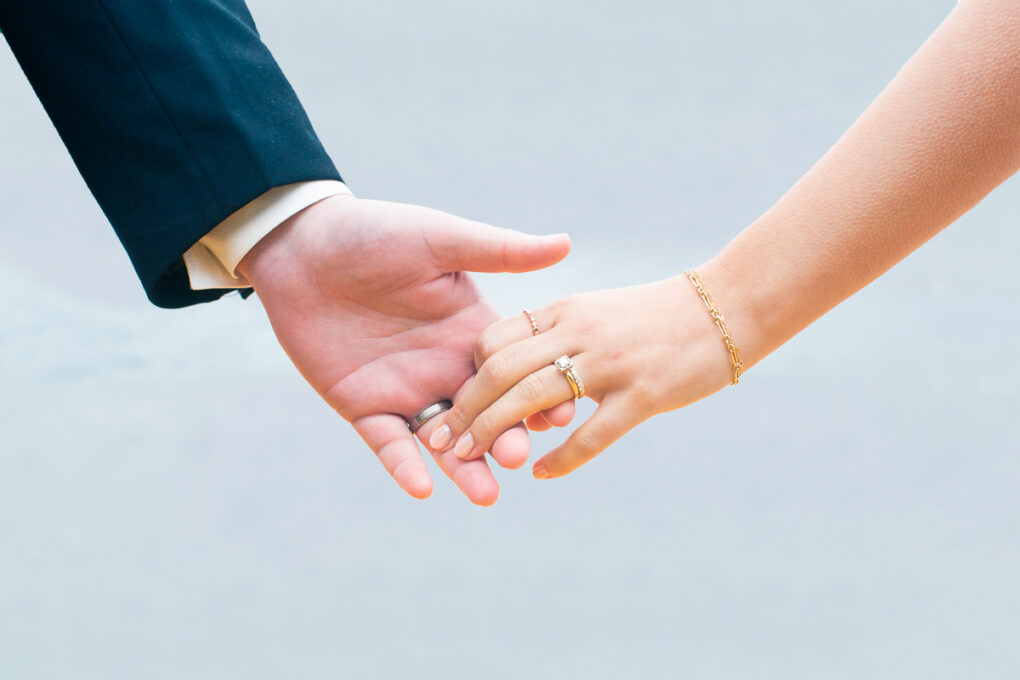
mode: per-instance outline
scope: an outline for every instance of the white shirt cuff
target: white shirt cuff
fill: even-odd
[[[247,204],[224,220],[183,255],[192,290],[235,288],[246,288],[251,285],[244,277],[236,274],[236,266],[256,244],[284,221],[313,204],[332,196],[351,193],[344,183],[333,180],[319,180],[292,184],[273,188]]]

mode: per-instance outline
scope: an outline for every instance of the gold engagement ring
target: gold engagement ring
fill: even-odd
[[[583,397],[585,393],[585,387],[578,374],[576,373],[574,363],[568,355],[564,355],[554,361],[554,365],[564,376],[570,385],[575,399],[579,399]]]

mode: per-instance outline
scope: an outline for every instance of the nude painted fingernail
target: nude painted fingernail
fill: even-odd
[[[449,443],[451,438],[451,430],[449,426],[445,424],[443,424],[432,433],[429,440],[429,444],[432,449],[439,451],[444,450]]]
[[[551,476],[548,471],[544,465],[538,464],[533,467],[533,476],[537,479],[547,479]]]
[[[454,451],[455,455],[461,458],[465,458],[474,448],[474,439],[470,432],[463,435],[457,442]]]

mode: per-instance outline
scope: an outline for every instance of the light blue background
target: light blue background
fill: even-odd
[[[503,497],[493,509],[473,508],[443,477],[427,503],[402,496],[369,451],[302,381],[275,343],[258,303],[235,299],[173,313],[148,307],[124,255],[5,46],[0,49],[0,373],[0,676],[7,678],[707,678],[1014,678],[1020,666],[1020,445],[1016,417],[1020,184],[1014,179],[898,268],[830,314],[749,373],[739,388],[647,423],[581,472],[549,484],[500,470]],[[358,195],[422,203],[521,230],[572,233],[574,254],[555,270],[519,277],[483,276],[483,289],[508,315],[575,291],[662,278],[707,258],[778,198],[840,135],[954,5],[950,0],[667,2],[257,2],[252,12],[342,172]],[[542,452],[563,435],[536,436]]]

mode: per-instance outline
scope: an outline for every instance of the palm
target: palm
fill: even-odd
[[[268,243],[251,277],[283,348],[306,379],[328,403],[355,426],[397,480],[413,496],[428,496],[432,484],[404,422],[426,405],[454,396],[474,373],[473,345],[481,330],[499,318],[497,313],[480,295],[458,260],[468,238],[472,229],[484,228],[445,214],[420,207],[336,197],[315,205],[270,235],[286,248]],[[453,456],[436,456],[443,468],[475,502],[492,502],[499,490],[485,464],[468,467]],[[528,453],[521,432],[508,434],[501,448],[510,466],[522,464]],[[517,266],[497,251],[500,262],[481,263],[484,270],[507,270]],[[553,256],[553,262],[566,252],[561,246]]]

